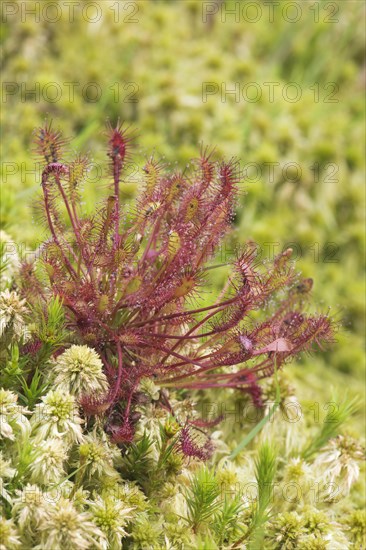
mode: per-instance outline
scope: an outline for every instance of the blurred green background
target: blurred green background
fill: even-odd
[[[302,359],[288,369],[290,378],[297,380],[299,398],[326,402],[331,399],[331,386],[360,395],[364,378],[364,196],[364,40],[365,4],[361,1],[312,2],[230,1],[87,1],[3,2],[2,166],[2,226],[16,241],[34,247],[44,235],[34,217],[34,206],[40,197],[40,177],[31,152],[32,131],[48,117],[67,134],[75,137],[70,146],[90,151],[96,164],[85,187],[85,208],[89,209],[103,192],[104,184],[98,183],[99,164],[105,155],[103,129],[106,119],[125,120],[138,129],[135,163],[154,151],[168,161],[183,166],[199,153],[200,143],[215,146],[218,155],[238,156],[244,177],[243,190],[237,210],[234,233],[221,253],[229,257],[234,244],[254,240],[262,246],[264,256],[292,245],[302,273],[315,279],[314,297],[321,311],[329,308],[344,325],[332,350]],[[138,190],[141,175],[133,162],[128,168],[122,190],[125,200],[131,200]],[[362,430],[361,413],[354,429]],[[223,284],[224,272],[217,277],[217,285]]]

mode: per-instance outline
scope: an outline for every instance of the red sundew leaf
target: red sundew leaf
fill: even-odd
[[[79,399],[79,403],[83,410],[86,416],[94,416],[103,415],[111,406],[113,402],[110,393],[103,396],[84,395]]]
[[[130,131],[129,127],[125,127],[118,122],[114,128],[111,123],[107,123],[108,146],[108,156],[113,159],[119,158],[122,162],[125,158],[128,151],[129,145],[133,138],[133,136]]]
[[[25,355],[28,354],[32,356],[35,356],[42,347],[42,341],[35,337],[30,341],[25,344],[21,349],[21,353]]]
[[[44,126],[36,129],[34,133],[34,151],[38,157],[40,157],[48,163],[52,162],[55,163],[60,161],[64,152],[66,146],[70,140],[63,137],[61,131],[52,128],[52,119],[51,121],[46,122]]]
[[[224,418],[224,415],[221,415],[211,420],[207,420],[199,419],[189,421],[190,424],[197,427],[202,428],[209,428],[217,426]]]
[[[107,430],[110,436],[112,441],[117,444],[122,444],[131,443],[133,440],[135,431],[129,420],[125,420],[121,426],[113,425],[109,425]]]
[[[203,461],[207,460],[212,456],[214,449],[212,442],[208,437],[206,441],[202,446],[198,444],[195,437],[191,435],[189,428],[186,426],[181,430],[180,437],[180,449],[183,454],[188,457],[193,457]]]

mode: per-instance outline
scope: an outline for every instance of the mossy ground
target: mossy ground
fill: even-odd
[[[39,22],[32,15],[21,16],[24,2],[14,2],[20,10],[3,25],[4,53],[3,90],[2,227],[18,242],[32,249],[45,236],[34,216],[34,206],[40,196],[39,174],[34,173],[34,161],[30,148],[32,130],[50,116],[65,133],[76,135],[70,146],[92,150],[96,164],[102,159],[102,129],[106,118],[126,120],[139,129],[138,154],[142,158],[152,152],[182,166],[198,154],[200,143],[215,146],[218,154],[237,156],[246,175],[232,235],[220,255],[230,257],[236,245],[254,239],[267,254],[293,245],[304,277],[314,277],[314,297],[324,311],[329,307],[343,323],[334,348],[314,357],[301,359],[287,371],[300,399],[322,407],[332,399],[331,387],[365,398],[362,389],[364,359],[362,346],[364,327],[364,165],[363,37],[364,3],[359,1],[337,2],[318,2],[301,3],[298,22],[288,21],[296,14],[284,11],[284,3],[275,6],[271,23],[268,2],[257,1],[260,17],[241,8],[238,16],[228,14],[238,2],[223,2],[214,16],[205,18],[207,2],[188,1],[145,1],[121,3],[118,15],[115,2],[96,2],[103,17],[92,22],[96,12],[82,10],[89,2],[79,2],[70,24],[68,11],[60,0],[61,19],[54,23],[46,21],[55,15],[41,10]],[[133,165],[123,187],[124,199],[130,201],[138,190],[140,176]],[[85,190],[85,209],[89,208],[99,196],[96,167]],[[361,413],[352,420],[352,432],[361,435],[366,427]],[[220,287],[227,273],[223,268],[213,283]],[[268,83],[274,83],[272,102]],[[74,95],[66,83],[73,83]],[[62,95],[54,101],[55,90]],[[294,102],[296,89],[301,97]],[[29,0],[27,7],[38,4]]]

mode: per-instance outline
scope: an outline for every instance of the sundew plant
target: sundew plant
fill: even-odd
[[[35,132],[36,154],[42,158],[41,197],[38,206],[39,218],[45,226],[47,240],[32,254],[19,259],[9,235],[1,231],[0,314],[0,549],[90,550],[276,550],[365,548],[365,517],[360,496],[359,476],[365,450],[360,442],[342,427],[358,408],[354,400],[334,398],[334,404],[321,419],[311,413],[298,417],[295,391],[286,378],[286,364],[300,354],[333,342],[336,324],[327,314],[312,314],[309,306],[312,281],[297,274],[288,248],[271,261],[261,261],[253,242],[237,250],[222,289],[208,293],[210,279],[222,268],[216,257],[218,248],[230,230],[240,185],[237,160],[217,160],[213,150],[206,149],[181,172],[150,156],[143,166],[140,192],[133,207],[121,201],[125,169],[132,157],[132,132],[121,125],[107,127],[108,176],[98,184],[106,194],[90,215],[81,199],[91,162],[85,154],[70,155],[63,135],[47,123]],[[204,414],[205,407],[218,401],[243,412],[230,423],[224,413]],[[254,424],[242,407],[257,414]]]
[[[136,417],[133,411],[140,398],[142,380],[149,379],[160,388],[159,403],[172,410],[165,389],[233,388],[250,394],[256,406],[262,406],[260,380],[273,375],[275,363],[279,368],[300,352],[332,339],[332,322],[327,315],[309,315],[304,312],[304,298],[311,288],[312,280],[300,280],[290,262],[291,250],[286,250],[265,266],[257,261],[255,249],[251,246],[239,252],[233,263],[233,272],[218,298],[209,305],[200,306],[200,297],[208,270],[215,267],[207,263],[230,228],[239,184],[236,161],[213,161],[213,153],[204,149],[190,172],[166,171],[162,163],[150,158],[143,167],[145,181],[134,208],[130,211],[120,202],[120,187],[126,160],[130,154],[131,135],[120,126],[108,127],[107,146],[110,168],[107,197],[91,216],[84,216],[80,200],[80,188],[88,170],[88,157],[79,155],[69,162],[64,159],[64,138],[48,124],[36,132],[36,151],[46,161],[42,173],[43,206],[42,212],[51,236],[42,247],[38,274],[27,264],[23,266],[23,289],[29,303],[45,308],[50,298],[57,298],[64,308],[67,328],[71,331],[74,343],[90,345],[101,358],[109,390],[84,386],[80,401],[86,415],[106,414],[106,429],[116,443],[132,442]]]

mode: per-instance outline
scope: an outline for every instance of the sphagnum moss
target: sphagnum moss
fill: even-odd
[[[9,424],[24,417],[28,428],[19,433],[29,445],[31,460],[26,468],[18,469],[24,457],[23,450],[14,439],[4,437],[2,461],[4,467],[2,483],[3,538],[7,548],[27,547],[60,549],[72,545],[84,548],[139,548],[180,549],[201,547],[202,541],[220,549],[255,548],[258,541],[265,548],[324,548],[328,550],[363,547],[365,521],[363,513],[352,505],[352,493],[356,477],[347,477],[347,491],[337,491],[337,498],[329,499],[329,485],[327,471],[319,477],[319,462],[330,468],[333,489],[344,485],[343,461],[337,469],[323,457],[329,457],[332,440],[306,462],[286,444],[286,432],[276,429],[276,417],[265,435],[268,442],[259,446],[257,441],[243,456],[233,461],[229,459],[230,449],[235,443],[229,433],[225,434],[227,448],[226,457],[216,450],[204,470],[195,457],[189,459],[176,448],[165,454],[173,434],[166,434],[161,416],[154,420],[157,426],[150,438],[138,440],[122,452],[107,436],[102,425],[95,424],[91,433],[84,424],[82,442],[75,438],[75,426],[69,422],[63,424],[57,435],[48,429],[40,442],[39,433],[44,434],[43,425],[36,421],[39,414],[37,407],[25,417],[23,408],[18,404],[14,394],[7,391],[7,402],[11,404],[11,419],[8,411],[4,416]],[[362,447],[343,432],[339,437],[341,448],[352,452],[353,470],[362,466]],[[315,429],[321,431],[309,414],[305,426],[299,425],[297,438],[305,449]],[[140,415],[149,414],[150,403],[140,405]],[[276,441],[277,454],[273,455],[269,441]],[[60,411],[56,410],[55,424],[60,428]],[[165,411],[165,425],[171,421],[170,411]],[[177,468],[172,475],[171,464],[173,457]],[[63,411],[62,418],[69,410],[69,404]],[[257,485],[259,489],[259,502],[256,497]]]
[[[99,356],[93,349],[86,346],[81,346],[73,345],[57,357],[52,369],[50,369],[50,377],[52,377],[53,385],[60,389],[65,390],[78,397],[91,393],[96,396],[101,395],[105,395],[109,389],[107,379],[103,371],[103,364]]]

